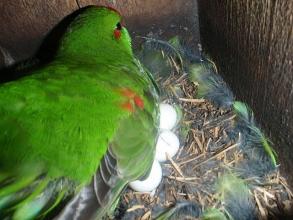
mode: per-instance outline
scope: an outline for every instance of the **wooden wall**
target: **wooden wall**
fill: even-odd
[[[123,14],[126,19],[127,27],[133,35],[143,35],[152,32],[162,36],[163,39],[179,33],[189,40],[193,39],[194,46],[199,42],[198,23],[196,14],[197,8],[196,1],[192,0],[179,1],[177,0],[88,0],[12,0],[7,1],[3,0],[0,3],[0,68],[6,64],[10,64],[16,61],[22,60],[32,56],[37,50],[45,36],[62,18],[81,7],[93,4],[100,5],[108,5],[113,6],[119,10]],[[187,16],[193,14],[195,16]]]
[[[224,78],[229,82],[239,99],[246,101],[252,107],[256,114],[258,120],[263,126],[275,144],[281,165],[281,169],[290,179],[291,186],[293,186],[293,76],[293,69],[292,65],[293,51],[293,0],[288,0],[198,0],[201,35],[201,39],[205,48],[215,60],[221,70],[224,74]]]

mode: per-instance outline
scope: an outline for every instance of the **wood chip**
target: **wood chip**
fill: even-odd
[[[203,152],[203,145],[201,141],[200,141],[198,137],[195,137],[195,140],[198,146],[199,146],[200,152]]]
[[[254,197],[257,204],[257,206],[260,212],[261,218],[262,219],[267,219],[267,212],[262,205],[257,195],[257,193],[254,193]]]
[[[145,208],[144,205],[135,205],[130,208],[126,210],[128,211],[126,212],[131,212],[136,210],[139,209],[144,209]]]
[[[147,211],[141,218],[141,220],[147,220],[151,219],[151,210]]]
[[[220,127],[218,126],[216,126],[214,130],[214,137],[218,139],[219,135]]]

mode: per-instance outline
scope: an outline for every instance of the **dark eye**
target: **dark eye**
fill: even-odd
[[[122,26],[120,22],[119,21],[116,25],[116,29],[119,30],[123,29],[122,28]]]

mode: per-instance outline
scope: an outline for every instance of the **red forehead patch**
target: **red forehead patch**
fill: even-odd
[[[94,5],[97,7],[106,8],[110,10],[115,12],[116,13],[121,17],[122,17],[122,15],[118,10],[111,6],[101,5]]]
[[[107,9],[108,7],[108,9],[113,11],[120,15],[122,18],[122,14],[116,9],[110,6],[106,6]]]

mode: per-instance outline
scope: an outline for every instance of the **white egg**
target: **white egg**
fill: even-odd
[[[131,182],[130,182],[129,186],[134,190],[140,192],[151,192],[157,188],[160,183],[162,179],[162,169],[160,163],[156,160],[154,160],[151,170],[150,174],[149,175],[146,179],[142,181],[138,180]]]
[[[172,132],[170,131],[164,131],[159,134],[159,135],[156,146],[156,153],[155,158],[160,162],[166,161],[167,160],[166,153],[172,158],[178,152],[179,146],[180,145],[178,137]]]
[[[174,107],[168,104],[162,104],[164,103],[160,104],[160,129],[165,130],[170,130],[175,127],[175,126],[177,122],[177,113]]]

